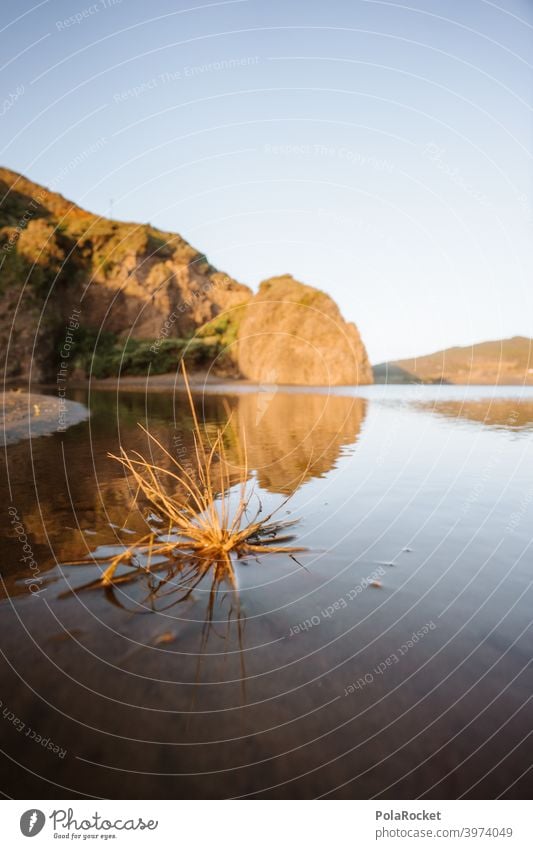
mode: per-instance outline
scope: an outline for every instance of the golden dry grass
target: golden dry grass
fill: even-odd
[[[210,612],[219,583],[225,579],[235,588],[234,559],[249,555],[257,556],[270,553],[286,553],[291,556],[306,549],[289,546],[292,536],[285,532],[297,522],[276,520],[275,516],[287,502],[288,497],[272,512],[261,518],[262,509],[260,501],[253,517],[248,514],[254,488],[250,485],[244,433],[242,439],[244,449],[238,477],[227,459],[223,437],[231,422],[230,415],[224,428],[218,428],[214,439],[208,444],[198,421],[185,366],[181,364],[193,422],[194,458],[187,467],[174,457],[149,430],[139,425],[148,438],[151,447],[159,452],[161,459],[158,463],[147,459],[138,451],[128,452],[122,447],[119,455],[108,454],[124,468],[134,488],[134,508],[149,507],[167,528],[167,533],[153,529],[111,558],[91,557],[81,563],[110,560],[101,577],[80,589],[101,587],[110,588],[129,581],[142,574],[158,572],[163,568],[168,569],[166,578],[158,579],[157,588],[170,581],[172,594],[179,590],[179,601],[187,599],[208,573],[212,576]],[[130,567],[125,571],[118,571],[120,566]]]

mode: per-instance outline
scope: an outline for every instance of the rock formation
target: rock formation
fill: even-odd
[[[226,309],[249,299],[252,291],[211,266],[205,257],[178,235],[160,231],[148,225],[116,222],[89,213],[63,198],[7,169],[0,169],[0,253],[1,273],[0,300],[0,346],[7,359],[7,376],[28,375],[31,370],[33,380],[52,379],[57,371],[62,343],[72,310],[79,310],[79,323],[83,330],[154,341],[171,337],[188,338],[200,327]],[[73,342],[79,342],[80,333],[75,333]]]
[[[7,169],[0,169],[0,346],[7,377],[29,377],[36,382],[70,378],[73,374],[100,377],[175,371],[181,356],[187,356],[193,364],[212,365],[215,371],[269,383],[330,385],[372,383],[372,373],[357,328],[343,319],[335,303],[324,293],[284,276],[265,281],[255,297],[250,289],[213,267],[204,256],[179,236],[145,225],[113,221],[87,212],[59,195]]]
[[[355,325],[344,320],[333,300],[323,292],[298,282],[288,274],[263,281],[256,296],[248,302],[239,325],[237,346],[239,371],[244,377],[266,384],[347,385],[372,383],[372,372],[365,348]]]

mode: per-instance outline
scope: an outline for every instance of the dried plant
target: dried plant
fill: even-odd
[[[209,604],[211,614],[217,587],[225,579],[235,588],[235,574],[232,558],[271,553],[287,553],[292,557],[296,552],[306,550],[286,545],[293,537],[285,532],[296,521],[278,521],[274,517],[287,502],[287,497],[274,511],[263,517],[260,500],[253,518],[249,516],[250,503],[254,493],[249,477],[245,440],[243,435],[244,455],[237,478],[227,458],[223,439],[232,419],[229,415],[225,426],[219,429],[209,445],[199,425],[185,366],[182,362],[184,381],[193,420],[194,462],[187,468],[173,456],[149,430],[140,425],[151,445],[161,453],[162,461],[157,464],[136,451],[129,453],[122,447],[119,455],[108,454],[125,468],[135,487],[134,505],[143,500],[167,528],[166,534],[154,529],[113,556],[101,577],[83,588],[104,587],[109,588],[133,579],[141,573],[153,574],[171,566],[168,576],[157,581],[157,588],[163,583],[172,582],[171,592],[180,591],[179,602],[188,598],[209,571],[213,578]],[[131,567],[125,572],[117,572],[120,566]],[[110,559],[93,557],[91,561]]]

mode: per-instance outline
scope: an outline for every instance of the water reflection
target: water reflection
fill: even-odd
[[[239,656],[243,701],[246,697],[245,676],[244,634],[246,618],[242,610],[236,572],[230,558],[213,558],[194,555],[166,557],[151,556],[148,564],[146,555],[139,550],[135,563],[120,567],[111,584],[102,584],[99,565],[92,570],[97,572],[97,576],[80,586],[75,575],[76,564],[65,564],[65,573],[70,588],[59,595],[61,600],[91,591],[103,594],[106,600],[120,610],[132,615],[160,614],[178,608],[171,620],[175,627],[155,635],[146,646],[168,645],[179,640],[183,629],[180,620],[179,606],[184,606],[197,624],[201,626],[198,637],[195,683],[200,681],[202,664],[212,631],[217,643],[222,645],[222,654],[230,652],[234,643]],[[92,553],[92,557],[106,565],[112,557],[120,555],[123,549],[111,546],[104,546]],[[122,662],[144,648],[141,643],[134,652],[129,652]],[[87,567],[87,561],[81,561],[78,565]],[[196,693],[193,689],[193,706]],[[203,605],[203,612],[196,611]]]
[[[3,720],[0,746],[13,761],[10,791],[16,798],[44,798],[47,792],[135,798],[224,798],[252,794],[265,797],[308,798],[330,794],[338,798],[483,798],[528,796],[530,751],[520,743],[531,733],[531,565],[527,555],[531,540],[531,440],[516,437],[524,420],[462,419],[413,411],[412,400],[457,401],[464,389],[423,387],[415,397],[401,388],[369,388],[364,434],[352,452],[366,408],[347,399],[334,404],[299,394],[257,393],[256,399],[229,397],[234,429],[227,439],[237,465],[239,425],[247,423],[249,454],[265,509],[282,502],[283,468],[294,481],[311,456],[308,483],[294,494],[291,517],[299,517],[298,543],[308,547],[303,569],[284,555],[238,562],[236,587],[212,571],[188,594],[198,572],[158,570],[156,578],[143,574],[114,588],[113,599],[100,589],[59,596],[94,579],[98,565],[53,566],[55,561],[72,562],[93,550],[107,555],[145,531],[131,507],[129,483],[106,455],[120,446],[148,451],[137,421],[147,424],[168,447],[188,455],[190,423],[180,397],[162,396],[94,396],[92,421],[54,437],[11,447],[8,454],[13,499],[47,585],[40,601],[26,591],[19,540],[6,536],[1,566],[10,601],[1,605],[3,706],[68,752],[61,762]],[[197,398],[208,432],[226,416],[223,398]],[[380,563],[380,589],[366,586]]]
[[[238,432],[246,434],[249,464],[255,471],[262,488],[274,493],[290,494],[298,484],[312,478],[320,478],[333,469],[344,447],[354,444],[357,440],[365,417],[367,402],[362,398],[331,395],[300,395],[283,392],[272,394],[268,392],[238,396],[233,402]]]
[[[71,562],[89,556],[99,546],[128,544],[133,537],[147,532],[146,515],[133,508],[131,482],[108,456],[108,452],[118,453],[121,445],[150,457],[151,446],[137,423],[147,426],[156,438],[184,464],[193,456],[192,417],[183,395],[148,395],[124,393],[117,398],[113,393],[93,392],[88,400],[85,392],[77,391],[74,399],[90,405],[92,419],[62,433],[9,446],[3,466],[2,492],[5,502],[16,504],[44,572],[61,563]],[[368,403],[362,398],[267,392],[233,396],[226,400],[219,396],[196,396],[196,406],[208,439],[231,413],[231,427],[227,430],[226,450],[238,476],[244,452],[243,437],[244,433],[250,474],[256,477],[259,487],[270,493],[289,494],[305,480],[323,476],[334,467],[343,450],[357,441]],[[4,580],[9,596],[27,592],[24,580],[27,576],[21,564],[18,540],[8,536],[4,541]]]
[[[533,429],[533,401],[516,398],[490,398],[474,400],[456,400],[421,402],[415,404],[416,408],[449,418],[469,422],[507,431],[528,431]]]

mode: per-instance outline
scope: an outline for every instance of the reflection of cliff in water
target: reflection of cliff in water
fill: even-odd
[[[268,491],[289,494],[302,482],[311,478],[322,477],[335,466],[343,447],[353,444],[358,438],[366,411],[366,399],[323,394],[301,394],[282,392],[267,391],[242,395],[231,400],[238,433],[246,433],[246,444],[249,467],[256,472],[260,485]]]
[[[15,505],[30,540],[35,557],[43,574],[58,564],[85,557],[98,546],[131,542],[133,533],[146,533],[146,527],[139,510],[131,509],[133,490],[117,464],[107,456],[108,452],[118,453],[120,446],[151,456],[147,436],[136,425],[141,421],[181,463],[190,463],[194,455],[191,416],[183,394],[148,395],[125,393],[117,398],[113,393],[93,392],[90,399],[91,419],[61,434],[18,443],[8,448],[8,465],[12,494],[10,498],[3,469],[0,494],[5,504]],[[260,485],[271,492],[290,493],[304,480],[322,476],[334,467],[343,447],[355,443],[365,414],[366,403],[363,399],[321,395],[259,392],[231,397],[227,403],[220,395],[197,398],[197,412],[209,439],[232,412],[232,423],[227,432],[227,457],[239,466],[244,455],[241,436],[244,428],[249,470],[256,473]],[[8,526],[2,541],[4,554],[2,572],[9,594],[26,592],[25,579],[32,576],[21,560],[21,546]],[[87,404],[86,395],[80,391],[74,399]]]
[[[533,402],[512,398],[505,399],[499,398],[462,401],[437,401],[425,403],[419,403],[415,405],[418,409],[432,412],[445,417],[480,424],[494,428],[514,431],[533,430]]]

